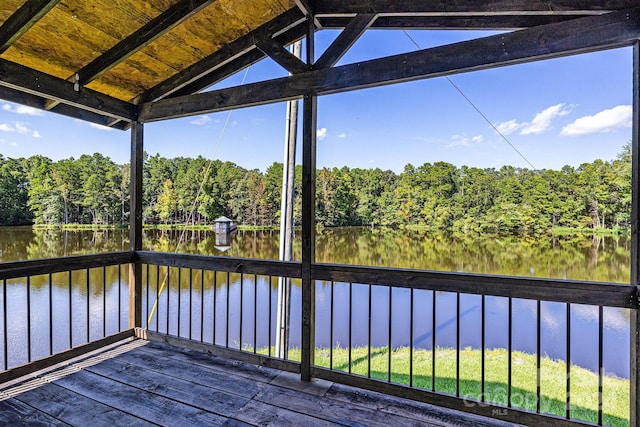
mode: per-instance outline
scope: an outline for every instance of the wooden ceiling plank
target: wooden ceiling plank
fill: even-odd
[[[286,49],[279,43],[272,39],[265,39],[256,41],[256,46],[263,52],[284,68],[291,74],[298,74],[309,70],[309,67],[302,61]]]
[[[59,0],[28,0],[13,14],[6,20],[0,28],[0,54],[5,51],[47,13],[61,1]]]
[[[201,91],[250,66],[267,57],[260,49],[254,49],[221,66],[216,68],[213,72],[209,73],[178,90],[172,93],[171,97],[190,95]],[[299,25],[280,35],[274,39],[284,44],[290,44],[304,37],[307,32],[307,28],[306,21],[302,21]]]
[[[330,16],[341,16],[362,13],[377,13],[381,15],[428,16],[433,16],[457,14],[473,14],[481,16],[508,14],[520,14],[535,13],[560,14],[565,13],[574,14],[596,14],[630,8],[637,6],[637,0],[493,0],[480,1],[474,0],[460,0],[452,1],[430,0],[417,1],[413,0],[396,0],[392,1],[384,0],[314,0],[314,11],[317,17]]]
[[[131,104],[89,89],[81,87],[74,88],[74,83],[47,74],[0,58],[0,85],[34,95],[57,101],[99,114],[129,121],[136,120],[136,106]]]
[[[139,97],[138,102],[149,102],[157,100],[172,94],[187,86],[191,86],[197,81],[204,78],[210,73],[254,49],[256,40],[272,37],[305,21],[304,17],[297,9],[291,9],[255,30],[238,39],[212,54],[150,89]],[[286,43],[279,37],[275,37],[279,42]],[[200,90],[209,86],[211,84],[204,84]]]
[[[298,8],[305,16],[314,20],[314,24],[317,30],[322,28],[320,21],[315,17],[313,6],[309,0],[294,0]]]
[[[593,16],[472,40],[344,66],[311,71],[283,78],[188,96],[173,98],[140,105],[139,120],[144,122],[226,110],[296,99],[310,93],[321,95],[454,74],[607,49],[631,45],[640,38],[640,7],[608,14]]]
[[[377,14],[359,14],[349,22],[349,23],[333,42],[325,51],[313,66],[317,69],[333,67],[347,52],[370,26],[376,21]]]
[[[166,11],[150,21],[139,29],[78,71],[79,80],[82,85],[86,85],[146,46],[161,36],[203,9],[208,6],[216,0],[182,0],[171,7]]]

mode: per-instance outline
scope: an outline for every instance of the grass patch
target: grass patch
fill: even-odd
[[[410,379],[410,351],[408,347],[393,348],[390,355],[387,347],[371,348],[370,376],[375,379],[408,385],[447,394],[456,395],[456,350],[448,348],[436,348],[435,380],[432,376],[432,350],[413,349],[413,375]],[[598,374],[572,364],[571,369],[571,418],[597,423],[598,409]],[[511,406],[535,412],[537,382],[536,355],[513,351],[512,356],[512,377]],[[565,417],[566,365],[564,361],[541,357],[541,412]],[[629,380],[605,375],[603,379],[603,425],[629,426]],[[508,352],[504,349],[485,350],[485,401],[505,406],[508,402]],[[480,401],[481,393],[481,352],[476,349],[466,348],[460,350],[460,366],[459,395]],[[356,347],[351,350],[351,364],[349,364],[349,350],[344,348],[334,348],[332,356],[332,370],[346,372],[367,377],[369,373],[369,351],[367,347]],[[330,368],[330,353],[328,348],[317,348],[315,354],[315,366]],[[300,361],[300,349],[294,348],[289,351],[289,360]],[[267,354],[268,348],[262,348],[257,353]],[[270,354],[276,354],[273,347]]]

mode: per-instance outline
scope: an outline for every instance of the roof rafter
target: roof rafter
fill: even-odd
[[[0,53],[5,51],[47,13],[61,1],[59,0],[28,0],[12,15],[6,20],[0,28]]]
[[[138,102],[148,102],[160,99],[181,90],[187,86],[199,88],[189,93],[194,93],[207,87],[215,82],[205,83],[212,80],[207,75],[255,49],[256,41],[273,37],[284,45],[294,40],[283,40],[278,36],[305,21],[304,16],[296,9],[291,9],[255,30],[243,36],[219,50],[145,92],[139,97]],[[197,84],[197,80],[204,80],[204,84]],[[239,70],[245,67],[240,67]]]
[[[396,0],[392,1],[382,0],[315,0],[314,5],[314,11],[317,16],[341,16],[363,13],[377,13],[381,15],[426,16],[464,15],[469,16],[485,16],[511,14],[557,14],[586,15],[603,13],[637,6],[637,0],[555,0],[551,2],[547,0],[488,0],[484,1],[470,0],[459,0],[452,2],[437,0],[425,0],[421,1],[407,0]]]
[[[81,87],[75,87],[74,83],[23,66],[0,58],[0,86],[9,88],[48,99],[58,101],[81,109],[127,121],[136,120],[136,106],[93,90]]]
[[[339,67],[311,71],[283,78],[194,95],[174,98],[140,105],[139,121],[149,121],[179,117],[296,99],[306,94],[323,95],[382,85],[435,77],[520,63],[631,45],[640,38],[640,7],[602,15],[580,18],[572,21],[553,24],[418,51]]]
[[[309,70],[309,67],[302,61],[287,50],[279,43],[272,39],[264,39],[256,42],[256,46],[264,53],[292,74],[304,72]]]
[[[359,14],[351,20],[330,46],[324,52],[314,65],[315,68],[326,68],[334,66],[374,22],[377,18],[377,14]]]
[[[310,0],[294,0],[299,10],[307,17],[313,19],[315,27],[318,29],[322,28],[320,21],[315,17],[313,5],[311,4]]]
[[[217,0],[182,0],[177,3],[108,50],[90,63],[77,72],[79,82],[83,85],[87,84],[143,48],[155,40],[159,37],[198,12],[216,1]]]

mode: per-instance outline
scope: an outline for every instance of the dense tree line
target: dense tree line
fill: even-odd
[[[587,229],[629,227],[631,205],[631,146],[627,144],[615,160],[609,161],[598,160],[576,167],[566,166],[559,170],[531,170],[505,166],[499,169],[454,166],[445,162],[426,163],[417,167],[408,163],[400,174],[379,169],[321,168],[316,175],[317,221],[323,226],[381,225],[412,225],[441,230],[454,230],[509,234],[536,233],[556,227]],[[15,159],[0,157],[0,225],[39,224],[126,224],[129,216],[129,164],[117,165],[107,157],[97,153],[55,162],[43,156]],[[274,163],[263,172],[247,169],[230,162],[210,161],[202,157],[170,159],[146,155],[144,167],[144,221],[148,224],[206,224],[223,214],[244,225],[275,226],[279,224],[282,164]],[[301,212],[301,169],[298,165],[296,172],[295,220],[299,223]]]

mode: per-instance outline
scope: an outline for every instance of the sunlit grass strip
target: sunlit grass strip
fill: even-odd
[[[575,419],[596,423],[598,416],[598,374],[572,364],[571,369],[571,416]],[[512,352],[512,390],[511,407],[536,411],[536,393],[537,381],[536,355],[519,352]],[[541,357],[541,412],[561,416],[565,414],[565,382],[566,365],[564,361]],[[629,380],[605,375],[603,379],[603,425],[629,426]],[[508,351],[504,349],[485,350],[485,401],[507,406]],[[481,351],[469,348],[460,350],[460,396],[479,401],[481,397]],[[436,348],[436,366],[435,391],[455,395],[456,391],[456,350],[448,348]],[[413,348],[413,387],[431,390],[432,351]],[[409,363],[410,349],[406,347],[392,349],[391,360],[391,382],[409,386]],[[388,381],[388,347],[371,348],[371,377],[378,380]],[[356,375],[368,376],[368,347],[354,347],[351,352],[351,372]],[[333,351],[333,370],[348,372],[349,355],[347,348],[335,347]],[[329,348],[317,348],[315,354],[315,366],[329,368]],[[289,349],[288,360],[300,361],[300,349]],[[262,348],[257,353],[267,354],[267,348]]]

